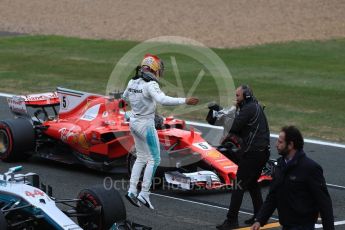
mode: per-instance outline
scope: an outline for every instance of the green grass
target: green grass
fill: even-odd
[[[236,84],[247,83],[253,88],[256,96],[262,103],[266,104],[266,111],[271,129],[277,133],[282,125],[293,124],[299,126],[307,137],[345,142],[345,39],[338,40],[294,42],[233,49],[214,49],[230,70]],[[16,93],[20,94],[52,91],[57,86],[104,94],[111,74],[115,65],[125,53],[139,43],[123,41],[87,40],[54,36],[23,36],[19,37],[0,37],[0,92]],[[184,89],[172,88],[163,84],[162,88],[170,95],[185,95],[192,86],[195,79],[203,67],[200,63],[186,56],[174,54],[178,67]],[[225,95],[226,92],[219,92],[210,72],[205,69],[205,75],[193,94],[201,98],[202,104]],[[176,81],[170,59],[171,54],[166,53],[162,56],[166,63],[166,75],[164,79],[176,85]],[[203,120],[207,110],[203,109],[193,113],[183,114],[185,118],[196,120]],[[134,68],[137,63],[131,63]]]

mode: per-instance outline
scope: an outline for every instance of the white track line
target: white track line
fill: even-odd
[[[341,221],[338,221],[334,222],[334,225],[337,226],[341,225],[345,225],[345,220]],[[322,224],[315,224],[315,228],[318,229],[323,228]]]
[[[340,225],[345,225],[345,220],[341,221],[338,221],[334,222],[334,225],[337,225],[335,226]]]
[[[304,139],[304,142],[309,143],[320,145],[335,147],[341,148],[345,148],[345,144],[336,143],[332,142],[328,142],[311,139]],[[209,124],[202,123],[189,121],[186,121],[186,123],[191,125],[203,127],[212,129],[216,129],[223,130],[223,127],[209,125]],[[273,138],[278,138],[278,134],[271,134],[269,135]]]
[[[332,184],[326,184],[327,186],[339,188],[345,189],[345,186],[336,185]]]
[[[225,210],[228,210],[228,208],[225,208],[220,206],[212,205],[205,203],[193,201],[185,199],[170,196],[154,193],[150,193],[153,195],[165,198],[176,200],[189,203],[195,204],[203,206]],[[253,215],[253,213],[241,211],[239,211],[240,213],[249,215]],[[271,219],[275,220],[279,220],[276,218],[271,218]]]
[[[0,93],[0,97],[11,97],[15,95],[4,93]]]

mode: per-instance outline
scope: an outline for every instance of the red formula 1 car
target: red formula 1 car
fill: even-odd
[[[19,96],[8,98],[9,107],[16,118],[0,121],[0,158],[4,161],[13,161],[22,160],[33,155],[70,164],[78,163],[94,169],[109,172],[123,172],[131,169],[135,158],[134,142],[129,130],[129,123],[125,111],[126,103],[120,98],[120,94],[105,96],[66,89],[58,87],[57,92]],[[186,129],[185,121],[169,117],[163,119],[159,127],[158,133],[161,146],[161,167],[159,171],[168,183],[187,190],[199,187],[212,189],[232,185],[238,166],[226,157],[214,147],[210,146],[203,138],[200,132]],[[260,180],[270,180],[270,165],[263,172]]]

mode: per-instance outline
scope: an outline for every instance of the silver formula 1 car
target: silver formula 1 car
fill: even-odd
[[[77,199],[65,199],[61,200],[55,199],[52,195],[52,187],[41,184],[38,175],[34,173],[20,174],[16,173],[23,168],[20,166],[10,168],[6,173],[0,175],[0,229],[3,230],[67,230],[99,230],[112,229],[116,230],[139,229],[151,229],[151,228],[139,225],[126,220],[126,212],[124,204],[117,190],[113,189],[107,189],[102,186],[97,186],[86,189],[80,191]],[[56,204],[60,204],[68,208],[60,209]],[[77,219],[78,225],[71,218],[73,217]]]

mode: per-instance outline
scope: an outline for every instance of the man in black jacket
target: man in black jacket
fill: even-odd
[[[278,164],[275,170],[274,179],[271,185],[270,190],[262,207],[256,217],[256,221],[252,227],[253,230],[259,230],[268,220],[277,207],[279,217],[279,223],[283,226],[283,230],[310,230],[314,229],[314,225],[320,213],[324,230],[334,230],[334,220],[331,199],[327,189],[321,166],[306,156],[303,150],[304,141],[300,131],[294,126],[287,127],[283,127],[279,135],[276,146],[279,153],[282,157],[278,159]]]
[[[252,199],[254,210],[254,216],[248,220],[245,221],[246,224],[253,224],[255,215],[261,207],[263,201],[260,188],[257,181],[261,174],[263,166],[264,166],[269,158],[269,130],[267,120],[262,108],[256,100],[251,89],[246,85],[242,85],[236,89],[236,100],[239,110],[235,117],[235,118],[229,133],[235,134],[242,139],[242,144],[241,149],[242,153],[242,157],[238,164],[237,179],[236,177],[237,182],[233,189],[230,205],[227,217],[223,224],[217,226],[218,229],[225,230],[239,227],[238,226],[238,214],[243,198],[244,192],[248,190]]]

